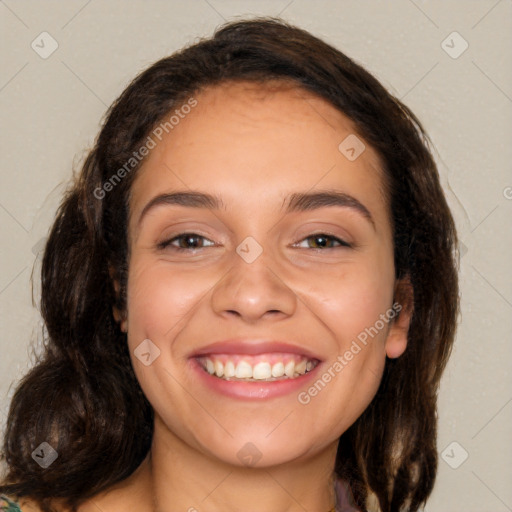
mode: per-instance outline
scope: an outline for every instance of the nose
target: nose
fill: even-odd
[[[285,284],[278,271],[272,269],[263,254],[253,262],[248,263],[235,254],[233,260],[233,264],[226,274],[215,286],[211,295],[212,307],[216,314],[226,317],[238,317],[248,323],[254,323],[263,319],[272,320],[279,320],[289,317],[294,314],[297,306],[297,296],[290,287]]]

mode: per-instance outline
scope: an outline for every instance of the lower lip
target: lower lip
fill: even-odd
[[[193,371],[198,374],[200,380],[209,390],[234,398],[248,400],[258,400],[284,396],[298,391],[305,386],[309,384],[311,380],[315,378],[321,363],[309,372],[299,377],[292,379],[286,379],[269,382],[264,381],[258,382],[229,381],[213,376],[206,372],[196,359],[192,358],[190,362]]]

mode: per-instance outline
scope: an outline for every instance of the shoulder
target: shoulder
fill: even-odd
[[[21,512],[21,509],[19,505],[13,500],[4,495],[0,495],[0,512]]]
[[[12,497],[6,496],[2,494],[0,496],[0,512],[42,512],[42,511],[38,504],[34,501],[30,499],[24,498],[17,500]],[[64,512],[63,507],[62,509],[57,506],[57,510]]]
[[[0,512],[42,512],[41,508],[35,500],[27,498],[21,498],[17,500],[12,497],[8,497],[4,495],[0,495]],[[69,508],[63,505],[62,501],[57,499],[51,501],[52,510],[59,512],[70,512]]]

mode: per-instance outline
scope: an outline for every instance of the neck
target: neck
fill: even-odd
[[[330,512],[335,504],[334,482],[333,471],[337,447],[337,443],[328,446],[312,456],[303,456],[292,461],[268,467],[249,467],[230,464],[213,457],[186,443],[168,430],[160,418],[155,417],[155,427],[149,465],[154,512],[167,512],[171,510],[180,510],[190,512],[233,512],[250,509],[256,506],[258,510],[277,510],[289,512]]]

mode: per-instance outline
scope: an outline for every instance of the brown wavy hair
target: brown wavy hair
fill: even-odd
[[[227,23],[213,35],[153,64],[133,80],[107,112],[95,144],[59,208],[47,242],[42,265],[42,312],[47,332],[44,354],[17,387],[10,409],[2,454],[8,470],[0,492],[35,500],[44,511],[50,511],[54,499],[75,510],[82,502],[129,476],[149,452],[152,436],[153,412],[133,373],[126,338],[113,315],[113,307],[125,312],[128,263],[127,220],[130,188],[140,163],[106,194],[97,193],[142,145],[155,126],[184,101],[207,87],[231,81],[250,81],[262,84],[277,80],[291,82],[324,99],[353,121],[360,135],[379,153],[386,181],[394,235],[394,258],[397,279],[409,277],[415,295],[406,351],[399,359],[387,359],[380,387],[369,407],[340,438],[335,473],[350,484],[356,504],[365,511],[370,497],[377,500],[381,512],[417,511],[432,491],[437,468],[436,433],[436,404],[439,382],[454,340],[458,303],[456,229],[440,184],[428,137],[416,116],[362,67],[336,49],[305,31],[272,17]],[[44,440],[58,451],[58,459],[45,470],[32,460],[31,453]],[[114,280],[121,285],[116,292]]]

